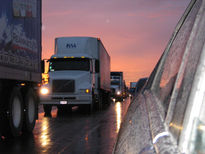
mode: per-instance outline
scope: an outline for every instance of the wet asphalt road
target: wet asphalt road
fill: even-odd
[[[36,123],[33,134],[28,135],[24,135],[18,138],[12,139],[5,139],[2,141],[0,141],[0,153],[23,154],[39,154],[43,153],[56,154],[56,153],[63,154],[111,154],[119,131],[120,125],[127,111],[127,109],[130,103],[130,98],[128,98],[122,102],[112,102],[109,107],[101,111],[97,111],[90,115],[83,113],[77,107],[73,107],[72,113],[60,115],[58,112],[57,108],[53,107],[51,117],[45,117],[43,110],[41,105],[39,108],[39,118]]]

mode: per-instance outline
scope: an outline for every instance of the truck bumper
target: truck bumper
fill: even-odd
[[[41,96],[40,99],[40,104],[48,104],[59,105],[63,104],[74,105],[91,104],[92,102],[92,95],[48,95],[46,96]]]

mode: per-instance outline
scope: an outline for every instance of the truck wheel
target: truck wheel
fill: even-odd
[[[25,116],[24,120],[25,119],[24,123],[23,130],[27,132],[32,132],[33,129],[35,125],[36,119],[38,113],[38,109],[37,100],[34,93],[32,89],[29,89],[29,90],[26,95],[25,100]]]
[[[9,125],[9,134],[7,135],[11,135],[15,137],[22,135],[21,134],[21,132],[23,124],[23,100],[19,89],[15,87],[12,91],[10,96],[9,103],[9,115],[8,119]]]
[[[45,114],[45,116],[50,116],[51,115],[52,105],[50,105],[44,104],[43,106]]]

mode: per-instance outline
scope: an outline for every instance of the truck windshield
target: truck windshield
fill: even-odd
[[[111,85],[120,85],[120,82],[118,81],[111,81]]]
[[[53,71],[68,70],[76,70],[89,71],[90,69],[90,63],[88,58],[59,58],[55,59],[51,59],[50,62],[49,67],[49,71]]]

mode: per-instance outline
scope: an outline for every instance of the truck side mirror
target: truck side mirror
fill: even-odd
[[[45,61],[43,60],[41,60],[41,73],[45,73]]]

